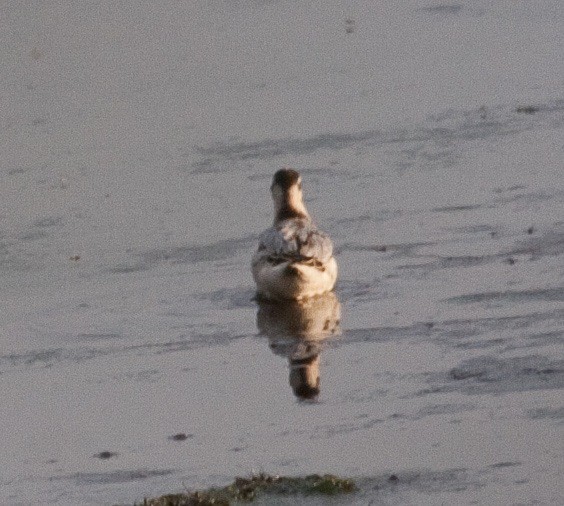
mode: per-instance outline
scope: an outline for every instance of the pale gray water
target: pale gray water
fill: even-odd
[[[292,475],[331,472],[357,477],[362,489],[355,502],[369,504],[562,504],[564,389],[564,68],[563,57],[564,9],[560,2],[433,2],[373,3],[217,0],[209,2],[41,2],[13,2],[2,7],[0,82],[0,312],[0,504],[128,504],[148,496],[232,481],[233,476],[258,471]],[[282,165],[300,169],[309,210],[335,241],[341,273],[335,300],[308,315],[276,312],[255,304],[249,263],[259,234],[271,221],[270,177]],[[317,402],[298,401],[292,386],[320,378]],[[311,343],[285,339],[286,333],[302,333]]]

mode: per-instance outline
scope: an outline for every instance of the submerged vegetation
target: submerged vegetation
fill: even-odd
[[[167,495],[151,499],[145,499],[140,506],[227,506],[236,502],[250,502],[260,496],[275,495],[310,495],[314,494],[327,495],[333,495],[352,492],[356,490],[355,482],[350,479],[342,478],[332,475],[311,475],[304,477],[287,477],[275,476],[261,473],[247,478],[236,478],[233,483],[222,488],[212,488],[207,490]]]

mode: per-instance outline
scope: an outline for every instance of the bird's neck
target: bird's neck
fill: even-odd
[[[274,224],[278,223],[283,220],[296,218],[309,219],[310,217],[302,198],[301,192],[297,189],[291,188],[286,194],[274,196],[274,207],[275,215]]]

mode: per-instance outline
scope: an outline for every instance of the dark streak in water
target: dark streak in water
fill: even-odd
[[[255,289],[249,289],[245,287],[233,289],[223,289],[197,295],[196,298],[200,300],[206,300],[218,305],[223,309],[230,309],[256,307],[253,299],[256,293]]]
[[[442,4],[434,6],[426,7],[417,9],[418,11],[427,13],[432,14],[451,14],[449,15],[458,14],[463,9],[463,5],[457,4]]]
[[[504,197],[498,197],[493,201],[497,204],[505,204],[517,202],[521,202],[525,204],[537,203],[538,202],[548,201],[554,198],[561,200],[564,192],[560,191],[553,191],[549,193],[543,191],[543,192],[520,193]]]
[[[438,257],[435,261],[422,264],[411,264],[401,265],[397,267],[398,270],[413,269],[423,269],[426,271],[451,268],[464,268],[478,266],[494,261],[498,261],[500,255],[485,255],[479,256]]]
[[[463,141],[483,140],[511,135],[542,126],[555,127],[550,121],[553,114],[561,112],[564,108],[564,100],[558,100],[539,107],[539,113],[533,116],[516,114],[509,106],[489,110],[487,121],[483,118],[479,111],[453,111],[430,119],[436,123],[434,126],[421,125],[384,131],[375,129],[352,133],[324,133],[304,138],[269,139],[253,142],[218,143],[209,147],[196,146],[195,150],[202,158],[191,166],[197,172],[217,172],[217,164],[260,160],[265,161],[276,157],[308,155],[321,150],[337,151],[350,148],[377,147],[400,144],[409,162],[402,164],[409,168],[420,155],[423,163],[431,161],[435,166],[438,159],[442,159],[446,165],[452,165],[459,156],[457,144]],[[556,123],[564,121],[560,117]]]
[[[192,331],[187,335],[175,340],[164,342],[150,342],[143,344],[118,347],[113,345],[94,347],[87,347],[83,346],[72,349],[65,349],[61,348],[48,350],[35,350],[18,354],[14,353],[0,356],[0,374],[13,368],[28,367],[43,367],[47,368],[67,362],[78,363],[110,355],[117,355],[140,352],[152,353],[156,355],[168,353],[174,353],[215,346],[228,346],[233,340],[248,336],[219,330],[213,326],[208,333]],[[101,341],[93,337],[94,341]],[[105,341],[104,336],[100,340]],[[112,336],[106,339],[114,339]],[[143,379],[143,373],[139,379]]]
[[[431,325],[427,322],[416,323],[409,326],[387,327],[377,327],[361,329],[350,329],[345,331],[345,339],[341,340],[340,345],[362,342],[384,342],[392,340],[430,338],[444,346],[466,349],[470,348],[477,349],[481,348],[486,349],[497,344],[502,344],[506,342],[503,338],[485,339],[488,335],[497,336],[502,332],[513,337],[511,341],[515,344],[517,336],[537,340],[537,346],[544,344],[550,344],[556,339],[561,339],[562,331],[528,334],[529,330],[539,324],[551,325],[555,327],[564,327],[564,310],[556,310],[551,312],[541,313],[532,313],[516,316],[436,321]]]
[[[551,419],[564,421],[564,407],[558,408],[550,408],[540,408],[528,411],[529,417],[533,419]]]
[[[337,252],[356,251],[361,251],[381,253],[387,253],[389,258],[393,258],[414,257],[416,250],[423,247],[434,246],[437,244],[433,242],[413,242],[415,243],[392,244],[380,245],[382,244],[367,245],[348,243],[343,244],[338,248]]]
[[[545,289],[541,289],[514,291],[498,292],[490,292],[464,295],[445,299],[447,303],[465,304],[487,302],[520,302],[541,301],[564,302],[564,288],[549,288]]]
[[[88,341],[101,341],[108,340],[117,339],[122,337],[122,335],[118,333],[80,333],[77,338]]]
[[[207,148],[197,147],[196,151],[200,154],[207,157],[231,159],[244,161],[250,159],[267,159],[283,155],[305,155],[323,149],[339,150],[353,145],[374,142],[382,133],[378,130],[371,130],[363,132],[350,134],[329,133],[316,135],[309,138],[291,138],[276,140],[268,140],[250,143],[226,144],[220,144]]]
[[[151,250],[133,255],[134,260],[130,263],[125,263],[109,269],[109,273],[122,274],[148,270],[160,264],[179,264],[190,263],[209,262],[229,259],[241,251],[249,249],[249,253],[255,246],[257,236],[254,235],[239,239],[230,239],[206,245],[185,246]]]
[[[494,468],[498,468],[496,469],[502,468],[515,467],[520,466],[523,464],[520,462],[498,462],[500,463],[493,464],[487,467]]]
[[[485,224],[475,225],[461,226],[446,228],[454,233],[465,234],[471,234],[490,233],[495,232],[495,227]]]
[[[28,232],[21,236],[21,239],[25,241],[33,241],[42,239],[48,236],[48,235],[45,231],[41,230],[32,230]]]
[[[370,418],[372,419],[363,420],[356,423],[353,422],[349,423],[334,424],[320,426],[316,426],[314,432],[310,435],[310,439],[314,440],[319,439],[329,439],[337,435],[347,434],[362,430],[367,430],[372,428],[375,426],[385,422],[385,420],[381,418]]]
[[[347,338],[342,341],[348,344],[360,342],[385,342],[391,340],[396,340],[402,338],[411,338],[416,335],[420,337],[423,336],[430,336],[433,330],[423,323],[419,323],[411,326],[399,327],[380,327],[360,329],[350,329],[345,332]]]
[[[75,362],[76,363],[105,355],[112,352],[109,350],[98,349],[92,348],[81,347],[74,349],[62,349],[62,348],[47,350],[35,350],[19,354],[12,354],[0,356],[0,366],[20,367],[25,366],[30,367],[34,366],[47,367],[51,367],[53,364],[65,361]]]
[[[100,484],[104,485],[125,483],[145,480],[155,477],[167,476],[173,474],[174,470],[170,469],[162,470],[150,470],[140,469],[138,470],[120,470],[108,472],[92,473],[79,473],[57,477],[51,479],[64,480],[69,480],[73,481],[80,486],[85,485]]]
[[[471,395],[480,395],[491,393],[516,392],[538,390],[559,389],[564,388],[564,360],[553,360],[547,357],[539,356],[530,356],[502,359],[489,356],[483,356],[470,359],[465,361],[445,374],[435,373],[426,374],[430,387],[418,392],[415,396],[422,396],[431,394],[458,391]]]
[[[469,411],[472,411],[476,409],[476,405],[467,403],[462,404],[432,404],[424,407],[419,410],[414,416],[409,418],[414,420],[418,420],[423,418],[427,416],[438,415],[452,414],[456,414]]]
[[[45,217],[47,218],[40,219],[36,221],[33,225],[34,227],[41,228],[58,227],[62,226],[64,220],[60,217]]]
[[[436,208],[431,209],[431,211],[436,212],[444,212],[449,213],[462,211],[473,210],[478,209],[482,207],[482,205],[478,204],[474,205],[465,205],[451,206]]]

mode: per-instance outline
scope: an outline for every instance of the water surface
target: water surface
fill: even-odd
[[[203,4],[170,2],[133,4],[15,3],[4,10],[9,29],[0,34],[3,49],[0,178],[0,398],[0,504],[130,504],[148,496],[231,482],[234,476],[262,471],[290,475],[332,472],[356,478],[362,491],[346,504],[561,504],[563,500],[564,276],[564,221],[562,47],[564,13],[556,0],[531,9],[529,2],[409,2],[396,6],[361,1],[347,7],[338,1],[308,3],[217,0]],[[305,307],[261,305],[255,301],[249,264],[259,233],[271,223],[270,178],[283,165],[302,171],[308,208],[336,244],[340,273],[336,294]]]

